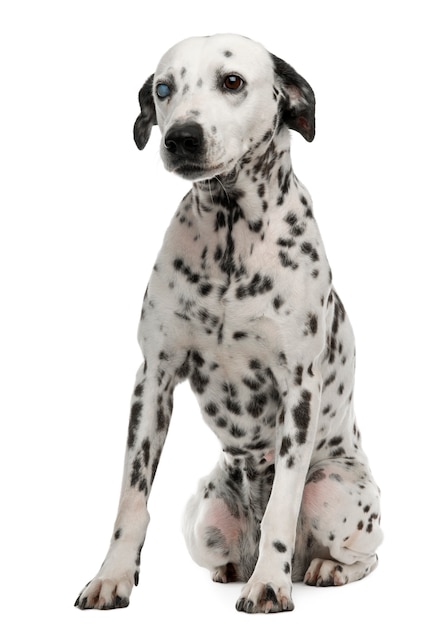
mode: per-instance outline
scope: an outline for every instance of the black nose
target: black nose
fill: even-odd
[[[195,155],[202,149],[203,143],[203,132],[202,128],[199,124],[191,122],[192,123],[174,125],[166,134],[164,143],[169,152],[178,156],[188,156]]]

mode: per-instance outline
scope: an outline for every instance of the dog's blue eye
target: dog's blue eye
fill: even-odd
[[[164,99],[170,95],[171,91],[170,87],[167,84],[161,83],[156,86],[156,91],[157,95],[160,99]]]

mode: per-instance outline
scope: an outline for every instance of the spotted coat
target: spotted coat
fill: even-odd
[[[132,398],[122,492],[110,550],[97,576],[83,589],[76,603],[81,608],[113,608],[127,605],[133,584],[138,584],[141,551],[149,518],[146,506],[169,426],[175,385],[188,378],[205,420],[222,444],[222,454],[214,471],[201,481],[185,512],[184,531],[189,551],[199,564],[209,568],[215,581],[245,580],[236,608],[247,612],[291,610],[292,580],[315,585],[338,585],[366,576],[377,564],[376,549],[381,541],[379,495],[363,451],[353,409],[355,348],[349,319],[336,292],[308,192],[293,172],[290,151],[290,128],[310,142],[314,136],[314,96],[309,84],[287,64],[247,38],[231,35],[187,39],[168,51],[139,93],[141,112],[135,124],[134,138],[140,150],[146,145],[153,125],[158,124],[162,135],[161,155],[167,169],[193,182],[191,189],[182,200],[167,231],[144,298],[138,338],[145,358],[137,377]]]

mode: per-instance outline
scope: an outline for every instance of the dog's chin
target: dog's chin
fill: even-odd
[[[208,180],[221,175],[226,175],[224,174],[230,170],[222,162],[214,166],[209,166],[195,163],[181,162],[174,163],[165,163],[165,167],[168,171],[173,173],[188,181],[197,182]]]

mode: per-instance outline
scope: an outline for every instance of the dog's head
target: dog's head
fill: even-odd
[[[315,133],[315,99],[311,87],[291,66],[268,52],[260,44],[238,35],[216,35],[211,37],[190,38],[174,46],[162,58],[155,73],[146,81],[139,93],[141,112],[134,125],[134,138],[139,149],[143,149],[149,139],[152,126],[158,124],[162,133],[161,155],[166,168],[189,180],[202,180],[229,173],[254,150],[265,145],[263,150],[283,125],[301,133],[308,141],[312,141]]]

